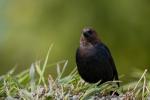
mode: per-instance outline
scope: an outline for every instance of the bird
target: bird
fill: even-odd
[[[79,74],[83,80],[89,83],[99,83],[98,85],[102,84],[108,81],[112,81],[114,80],[118,81],[119,80],[118,75],[117,69],[110,51],[108,47],[102,42],[100,38],[98,38],[98,34],[97,33],[94,29],[90,28],[84,28],[81,33],[80,42],[80,44],[76,51],[76,61],[77,69]],[[118,88],[119,86],[119,82],[117,82]]]

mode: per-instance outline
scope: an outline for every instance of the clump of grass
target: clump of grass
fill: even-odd
[[[47,75],[47,77],[44,76],[46,70],[48,66],[48,61],[50,50],[51,52],[52,44],[49,49],[45,59],[43,65],[38,61],[32,64],[30,68],[19,73],[18,74],[14,74],[15,72],[15,68],[14,68],[7,73],[7,74],[0,76],[0,99],[13,100],[55,100],[53,99],[60,100],[83,100],[92,99],[90,100],[97,99],[95,100],[102,99],[108,99],[108,100],[113,98],[118,99],[127,100],[140,98],[143,99],[148,98],[150,85],[149,82],[146,77],[147,70],[145,70],[143,74],[141,72],[140,75],[142,75],[136,83],[136,81],[123,86],[117,87],[116,82],[107,82],[98,86],[97,87],[98,83],[94,84],[89,84],[83,81],[78,74],[76,68],[71,71],[69,75],[63,77],[63,75],[67,67],[68,61],[68,60],[61,61],[54,64],[56,67],[57,77],[54,79],[52,75]],[[115,93],[121,94],[119,96],[115,95]],[[114,91],[114,93],[110,94],[110,91]],[[134,75],[136,74],[135,72]]]
[[[124,85],[124,89],[127,90],[126,95],[127,96],[130,98],[135,98],[135,99],[137,98],[143,100],[147,99],[149,100],[150,98],[150,83],[149,79],[150,79],[148,76],[150,76],[150,74],[146,72],[148,71],[146,68],[143,74],[141,70],[134,70],[136,71],[132,73],[132,76],[135,78],[139,79],[138,81],[134,81],[128,84]]]

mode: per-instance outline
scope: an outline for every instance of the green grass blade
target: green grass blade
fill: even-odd
[[[63,73],[64,73],[68,63],[68,60],[66,60],[66,61],[61,72],[60,77],[62,77]]]
[[[40,84],[42,80],[45,85],[45,82],[44,75],[43,75],[45,71],[47,64],[50,52],[53,46],[53,43],[49,48],[48,52],[45,59],[44,63],[42,68],[43,68],[41,73],[40,75],[39,84]]]

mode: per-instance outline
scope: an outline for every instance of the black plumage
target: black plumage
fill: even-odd
[[[90,28],[84,28],[82,34],[81,33],[80,43],[80,47],[77,49],[76,54],[76,62],[78,71],[81,77],[87,82],[91,83],[95,83],[100,81],[99,85],[100,84],[101,84],[108,81],[112,81],[113,79],[118,80],[118,75],[116,67],[110,52],[106,45],[103,43],[101,41],[98,37],[96,31]],[[117,83],[118,85],[119,87],[119,83]]]

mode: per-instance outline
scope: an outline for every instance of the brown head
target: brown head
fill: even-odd
[[[100,40],[97,35],[96,31],[91,28],[84,28],[82,32],[82,34],[80,40],[80,45],[84,45],[85,46],[91,44],[89,45],[93,45],[99,42],[100,42]]]

